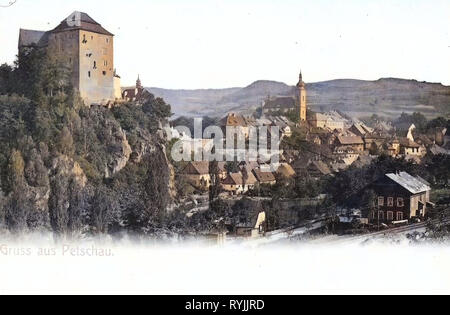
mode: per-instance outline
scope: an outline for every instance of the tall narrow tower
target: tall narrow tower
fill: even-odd
[[[299,110],[300,118],[300,122],[303,122],[307,120],[307,114],[306,91],[305,84],[302,78],[302,73],[300,70],[299,81],[297,85],[298,90]]]
[[[136,82],[136,89],[140,90],[141,89],[143,88],[142,85],[140,78],[140,76],[139,74]]]

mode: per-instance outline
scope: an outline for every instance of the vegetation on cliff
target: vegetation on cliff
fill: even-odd
[[[11,232],[36,231],[51,231],[62,237],[103,233],[134,232],[141,234],[152,234],[163,220],[171,198],[169,189],[170,167],[165,153],[166,139],[162,128],[171,114],[170,106],[161,99],[150,95],[143,105],[128,103],[112,109],[96,106],[87,108],[74,92],[68,80],[66,69],[36,50],[32,49],[22,54],[14,66],[1,65],[0,73],[0,227]]]

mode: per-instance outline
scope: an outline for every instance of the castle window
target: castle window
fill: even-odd
[[[93,69],[97,69],[97,65],[95,60],[94,63]]]
[[[91,75],[91,72],[89,70],[88,72],[88,76],[90,79]]]
[[[86,36],[84,33],[83,38],[83,43],[87,43]]]
[[[93,38],[95,37],[91,36],[91,40],[95,39]]]
[[[103,71],[102,73],[105,77],[106,75],[106,71]]]
[[[109,43],[109,39],[107,37],[106,39],[106,43]]]

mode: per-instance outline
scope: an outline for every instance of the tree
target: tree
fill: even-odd
[[[62,154],[67,155],[73,155],[74,151],[74,142],[71,134],[69,130],[66,126],[64,126],[59,135],[58,144],[58,149]]]
[[[106,187],[102,185],[97,187],[94,195],[91,207],[90,216],[91,221],[90,224],[93,228],[97,235],[99,233],[104,234],[108,233],[111,226],[115,222],[119,221],[119,214],[117,199],[114,198],[113,192],[106,188]]]
[[[426,129],[427,125],[427,119],[422,113],[418,112],[414,112],[414,113],[410,115],[406,113],[402,113],[398,120],[398,123],[403,123],[414,124],[419,131],[423,131]]]
[[[171,199],[169,191],[170,174],[168,169],[166,156],[161,148],[156,148],[155,151],[146,156],[144,161],[146,168],[146,173],[142,185],[142,196],[144,208],[144,212],[138,215],[140,223],[144,233],[150,233],[155,232],[158,227],[162,222],[166,213],[167,208]]]
[[[220,174],[219,165],[218,167],[218,162],[214,160],[209,163],[209,172],[210,180],[209,193],[209,197],[210,207],[213,205],[214,201],[218,198],[221,191],[221,186],[219,174]]]
[[[235,161],[231,162],[227,162],[225,165],[225,168],[228,173],[238,173],[240,171],[239,166],[239,164]]]
[[[369,150],[370,155],[377,156],[381,154],[381,151],[377,144],[374,142],[373,142],[370,147]]]
[[[445,128],[450,129],[450,119],[448,120],[443,117],[438,117],[428,122],[427,127],[428,130],[436,128]]]
[[[53,231],[57,237],[64,237],[68,235],[69,230],[68,226],[69,220],[69,214],[68,210],[70,203],[68,194],[69,188],[69,178],[65,174],[59,173],[52,177],[50,184],[51,192],[48,203],[50,217],[50,221]]]
[[[10,65],[6,64],[2,64],[1,66],[0,64],[0,95],[3,94],[9,94],[13,93],[13,69]]]
[[[368,218],[371,212],[375,210],[374,208],[376,204],[377,199],[377,195],[373,189],[368,189],[364,191],[364,192],[361,199],[361,209],[363,217],[367,217]]]
[[[23,232],[27,227],[27,219],[30,212],[30,206],[29,201],[26,197],[26,184],[24,176],[24,170],[25,164],[21,152],[16,150],[13,150],[11,155],[9,169],[9,177],[11,192],[8,204],[6,206],[5,219],[7,227],[14,232]]]

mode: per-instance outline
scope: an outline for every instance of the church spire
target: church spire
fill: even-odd
[[[304,83],[302,75],[302,71],[300,69],[299,79],[299,83],[298,81],[297,87],[305,87],[305,83]]]
[[[140,79],[140,75],[139,74],[136,82],[136,88],[138,89],[142,89],[142,84]]]

